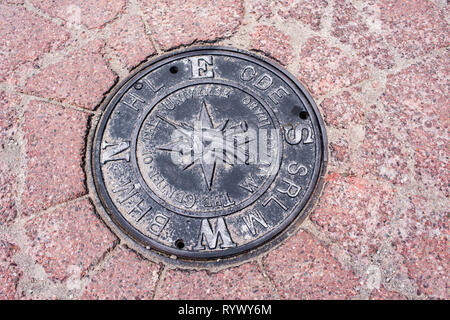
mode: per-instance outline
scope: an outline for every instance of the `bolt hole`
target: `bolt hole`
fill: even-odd
[[[185,245],[183,240],[181,239],[179,239],[175,241],[175,246],[179,249],[183,249]]]
[[[174,66],[173,65],[170,69],[170,71],[172,74],[176,74],[178,71],[178,67]]]
[[[308,112],[304,111],[301,111],[299,114],[299,116],[300,118],[306,120],[304,119],[308,119]]]

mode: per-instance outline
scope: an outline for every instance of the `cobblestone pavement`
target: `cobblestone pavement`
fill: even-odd
[[[449,247],[449,105],[449,8],[446,0],[297,0],[144,1],[140,0],[0,0],[0,299],[223,299],[448,299]],[[242,265],[219,270],[181,270],[143,259],[120,242],[96,215],[85,183],[84,156],[89,117],[98,113],[96,108],[114,84],[123,79],[143,61],[176,49],[204,43],[237,47],[256,52],[282,64],[310,90],[324,117],[328,133],[330,159],[323,192],[317,207],[298,232],[276,249]]]

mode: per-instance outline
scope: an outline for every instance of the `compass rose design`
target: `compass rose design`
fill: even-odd
[[[183,170],[187,170],[198,163],[201,167],[205,182],[209,190],[211,190],[217,165],[223,163],[233,166],[236,160],[248,164],[249,156],[244,144],[251,142],[247,139],[238,143],[235,151],[233,140],[237,135],[247,132],[248,126],[246,121],[242,121],[235,125],[229,125],[230,121],[226,120],[215,126],[209,110],[212,107],[204,100],[203,100],[199,119],[190,124],[183,122],[178,122],[171,120],[159,115],[157,117],[176,129],[172,136],[172,141],[155,149],[162,151],[173,152],[185,157],[187,163],[183,163]],[[227,147],[231,145],[226,141],[231,142],[232,148]]]

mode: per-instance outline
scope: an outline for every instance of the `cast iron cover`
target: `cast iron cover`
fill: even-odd
[[[112,93],[102,106],[102,115],[95,121],[91,134],[87,160],[91,189],[95,196],[99,213],[114,232],[131,246],[143,254],[190,263],[241,260],[264,251],[278,243],[306,217],[320,186],[327,159],[325,130],[318,110],[310,95],[295,78],[275,64],[250,53],[230,48],[216,47],[197,47],[153,60],[135,72]]]

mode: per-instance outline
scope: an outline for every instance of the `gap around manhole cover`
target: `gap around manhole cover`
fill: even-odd
[[[268,250],[285,238],[309,213],[320,188],[327,161],[327,144],[325,128],[317,108],[310,95],[296,79],[280,67],[253,54],[236,49],[220,47],[197,47],[156,58],[140,68],[114,90],[101,106],[102,115],[93,121],[87,153],[87,167],[89,186],[99,213],[108,226],[127,244],[145,256],[184,266],[211,266],[242,261]]]

